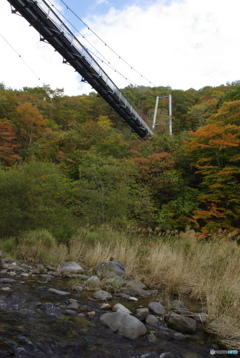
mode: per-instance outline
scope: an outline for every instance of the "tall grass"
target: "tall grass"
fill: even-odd
[[[240,248],[237,244],[238,237],[225,233],[221,233],[208,238],[208,241],[200,240],[198,234],[191,230],[180,234],[168,232],[167,235],[160,234],[120,232],[108,227],[99,228],[83,228],[73,237],[68,246],[58,245],[54,238],[47,231],[31,232],[21,239],[17,247],[18,257],[29,260],[47,262],[53,264],[61,263],[65,261],[72,260],[79,262],[83,267],[90,268],[102,261],[112,259],[121,261],[127,266],[126,276],[141,279],[151,288],[159,288],[160,298],[167,294],[173,294],[190,299],[198,300],[203,306],[207,306],[209,318],[207,325],[209,332],[215,333],[226,347],[240,349]],[[3,249],[13,252],[13,241],[0,244]]]

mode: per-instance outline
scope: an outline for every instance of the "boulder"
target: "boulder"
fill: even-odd
[[[173,300],[171,304],[171,307],[173,311],[178,313],[184,316],[189,316],[190,312],[189,310],[182,301],[178,300]]]
[[[105,278],[112,278],[118,276],[123,276],[125,273],[125,266],[119,261],[104,261],[97,265],[94,269],[98,277]]]
[[[146,323],[147,323],[153,326],[157,326],[159,325],[159,321],[156,316],[150,314],[146,317],[146,321],[145,319]]]
[[[118,303],[114,305],[112,309],[113,309],[113,311],[126,313],[127,314],[131,314],[131,311],[123,305],[119,303]]]
[[[111,284],[116,286],[120,286],[125,284],[126,280],[119,276],[114,276],[116,277],[109,278],[105,280],[106,283]]]
[[[145,289],[146,287],[146,285],[142,282],[139,280],[130,280],[132,281],[127,281],[126,284],[127,287],[131,287],[139,289]]]
[[[197,323],[194,319],[187,317],[175,313],[171,313],[165,316],[165,320],[167,324],[168,327],[179,332],[184,333],[195,333],[197,328]]]
[[[108,299],[112,299],[112,295],[108,292],[103,290],[98,290],[100,291],[95,292],[93,295],[94,298],[101,301],[104,301]]]
[[[71,261],[72,262],[66,262],[58,266],[57,271],[63,274],[81,273],[84,271],[82,267],[75,262]]]
[[[158,315],[165,315],[166,313],[166,311],[162,304],[159,302],[152,302],[148,304],[148,306],[149,310],[150,310],[154,313]]]
[[[119,312],[115,312],[113,313],[107,313],[103,314],[100,318],[100,321],[107,325],[109,327],[115,332],[117,332],[122,335],[128,338],[132,339],[136,339],[145,334],[146,334],[147,330],[144,324],[139,320],[137,318],[125,313]]]
[[[153,296],[151,295],[155,294],[155,291],[142,289],[137,287],[129,287],[122,289],[123,293],[127,294],[131,296],[148,297]]]
[[[100,278],[99,280],[98,276],[93,276],[89,277],[85,282],[85,285],[92,287],[99,287],[100,285]]]
[[[147,308],[138,308],[136,311],[136,316],[140,321],[144,321],[147,317],[149,313],[149,309]]]

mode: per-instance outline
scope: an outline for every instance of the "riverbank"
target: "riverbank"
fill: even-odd
[[[156,289],[161,293],[159,298],[169,303],[174,298],[196,302],[203,307],[207,307],[208,317],[205,328],[208,332],[216,334],[218,338],[218,342],[230,349],[240,349],[240,287],[239,283],[240,273],[239,263],[240,259],[240,250],[237,243],[238,237],[235,233],[220,232],[216,235],[204,239],[193,231],[189,230],[183,233],[171,233],[163,234],[159,232],[153,233],[120,232],[107,227],[101,228],[84,228],[66,244],[61,244],[45,230],[32,232],[17,240],[13,238],[1,242],[1,248],[11,257],[29,262],[40,262],[55,265],[68,261],[74,261],[86,268],[92,268],[100,262],[113,259],[123,262],[127,269],[126,275],[144,282],[149,289]]]

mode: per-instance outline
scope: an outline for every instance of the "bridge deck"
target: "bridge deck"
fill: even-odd
[[[14,11],[19,13],[39,32],[43,39],[53,46],[56,51],[61,54],[64,59],[101,95],[122,118],[140,137],[151,136],[153,133],[146,123],[121,92],[111,79],[98,64],[88,51],[79,41],[71,31],[45,0],[8,0],[10,4],[14,7]]]

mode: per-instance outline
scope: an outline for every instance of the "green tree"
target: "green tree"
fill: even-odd
[[[54,236],[60,239],[64,239],[70,235],[74,225],[74,218],[69,205],[71,201],[71,184],[61,173],[59,169],[53,164],[49,163],[33,162],[18,167],[10,168],[8,171],[0,170],[0,210],[1,214],[0,221],[0,237],[19,235],[20,231],[40,229],[44,228],[52,232]]]
[[[131,161],[121,160],[111,157],[104,157],[95,153],[86,152],[82,154],[81,161],[79,168],[79,180],[75,182],[75,192],[76,202],[75,211],[83,223],[97,224],[95,225],[106,223],[116,226],[126,224],[130,222],[141,221],[151,222],[153,220],[154,210],[149,193],[144,186],[137,184],[135,179],[136,173],[136,167]]]

